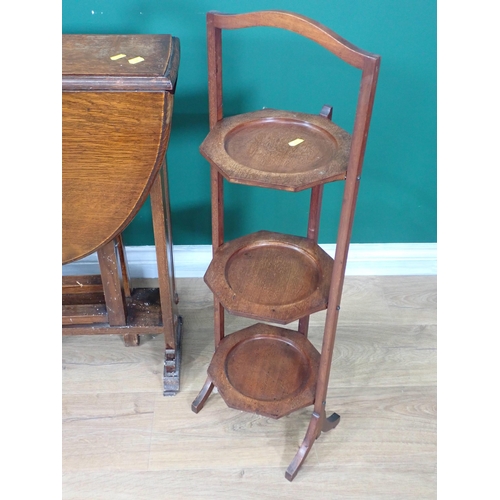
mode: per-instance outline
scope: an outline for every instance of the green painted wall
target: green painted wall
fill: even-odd
[[[416,242],[436,242],[436,0],[273,0],[63,0],[62,33],[169,33],[181,38],[181,59],[168,158],[174,244],[211,244],[209,166],[197,149],[208,131],[208,111],[205,15],[210,10],[234,13],[273,9],[294,11],[319,21],[359,47],[383,56],[352,237],[353,243]],[[267,107],[318,114],[323,104],[334,106],[334,121],[347,130],[352,131],[354,106],[359,86],[360,71],[352,69],[312,42],[294,34],[270,28],[255,28],[223,33],[225,115],[256,110]],[[230,239],[249,232],[264,229],[305,235],[309,191],[290,193],[225,183],[226,203],[226,238]],[[325,187],[320,236],[320,243],[335,242],[343,183],[332,183]],[[152,245],[153,239],[148,202],[123,234],[127,245]]]

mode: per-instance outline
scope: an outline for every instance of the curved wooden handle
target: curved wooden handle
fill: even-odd
[[[261,26],[281,28],[301,35],[321,45],[347,63],[359,69],[363,69],[366,62],[376,60],[379,56],[358,48],[325,26],[305,16],[287,11],[277,11],[269,10],[238,14],[225,14],[213,11],[207,13],[207,21],[211,22],[216,29],[236,29]]]

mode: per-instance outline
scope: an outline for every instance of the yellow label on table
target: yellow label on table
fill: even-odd
[[[304,142],[304,139],[298,138],[294,140],[289,142],[288,144],[293,147],[296,146],[301,143]]]
[[[116,60],[126,57],[126,55],[124,54],[116,54],[118,55],[111,56],[110,59],[114,61],[115,60]]]
[[[144,61],[144,58],[139,56],[128,60],[129,63],[132,64],[136,64],[141,62]]]

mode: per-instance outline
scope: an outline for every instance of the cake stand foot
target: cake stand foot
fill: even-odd
[[[340,420],[340,416],[336,413],[333,413],[330,417],[326,417],[324,409],[321,416],[317,413],[313,412],[304,440],[297,453],[287,469],[285,475],[287,480],[292,481],[297,474],[300,467],[306,458],[312,446],[321,433],[322,432],[328,432],[337,426]]]
[[[203,387],[191,406],[193,413],[197,413],[203,408],[206,401],[210,395],[214,387],[211,377],[208,377]]]
[[[323,423],[322,432],[327,432],[335,428],[338,424],[340,420],[340,416],[336,413],[334,413],[329,417],[325,417]]]
[[[319,435],[321,431],[321,420],[320,415],[315,412],[313,412],[305,437],[297,453],[287,469],[285,474],[286,480],[292,481],[296,475],[300,467],[304,461],[316,439]]]

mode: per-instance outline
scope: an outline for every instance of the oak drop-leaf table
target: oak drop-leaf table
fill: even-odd
[[[179,39],[170,35],[63,35],[62,42],[62,264],[73,262],[96,252],[98,256],[100,275],[76,276],[63,276],[62,335],[118,334],[123,336],[126,345],[139,345],[140,335],[162,334],[165,340],[165,355],[163,375],[163,393],[171,396],[179,391],[182,320],[177,311],[178,298],[175,288],[166,153],[170,135],[173,103],[180,57]],[[158,288],[131,288],[122,233],[150,196],[159,284]]]

